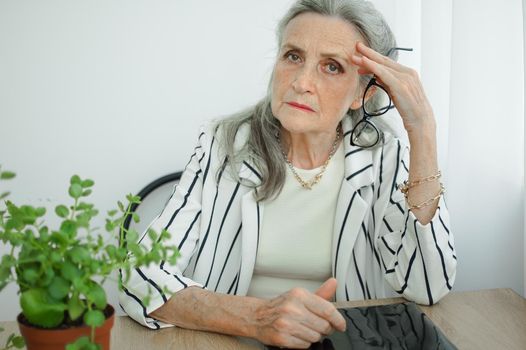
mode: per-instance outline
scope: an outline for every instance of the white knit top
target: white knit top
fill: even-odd
[[[301,287],[314,292],[331,274],[331,251],[334,216],[336,208],[337,198],[344,175],[344,151],[341,144],[330,162],[321,180],[309,190],[302,188],[288,167],[285,183],[282,192],[274,200],[265,202],[263,207],[262,226],[253,276],[247,295],[264,298],[272,298],[294,287]],[[307,170],[295,168],[296,172],[305,180],[311,180],[322,168]]]

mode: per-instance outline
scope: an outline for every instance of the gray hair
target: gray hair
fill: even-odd
[[[216,127],[221,130],[220,145],[228,162],[229,173],[236,181],[241,181],[238,174],[241,164],[248,159],[255,165],[261,175],[261,186],[255,194],[255,200],[261,201],[273,198],[278,195],[283,187],[286,176],[286,165],[284,161],[281,146],[276,136],[280,129],[280,123],[271,110],[272,83],[274,76],[273,71],[268,87],[266,96],[253,106],[217,122]],[[380,53],[386,55],[390,49],[397,45],[393,34],[384,18],[369,1],[359,0],[297,0],[291,7],[278,24],[277,33],[278,50],[281,46],[284,31],[289,22],[298,15],[309,12],[343,19],[354,26],[364,39],[369,47]],[[236,143],[236,136],[239,129],[245,124],[249,126],[250,132],[244,144],[240,146]],[[351,118],[353,125],[362,117],[362,108],[355,110],[349,110],[343,118]],[[381,101],[374,94],[366,103],[368,109],[374,110],[380,107]],[[364,75],[360,76],[360,87],[365,88],[371,76]],[[393,60],[397,60],[397,51],[393,50],[390,56]]]

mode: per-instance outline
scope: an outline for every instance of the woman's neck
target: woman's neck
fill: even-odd
[[[294,167],[302,169],[313,169],[322,166],[327,160],[334,148],[338,146],[335,143],[338,131],[336,130],[330,132],[310,133],[292,133],[281,127],[281,145],[288,159]]]

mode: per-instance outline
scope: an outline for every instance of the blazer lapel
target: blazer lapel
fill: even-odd
[[[350,263],[351,253],[363,219],[367,212],[369,206],[360,195],[358,191],[362,187],[371,185],[374,181],[373,166],[373,158],[370,150],[350,145],[350,135],[352,127],[350,118],[344,118],[342,125],[344,136],[343,140],[344,144],[345,157],[344,166],[344,177],[338,198],[334,222],[332,247],[333,274],[339,281],[336,293],[336,300],[346,300],[346,281]]]

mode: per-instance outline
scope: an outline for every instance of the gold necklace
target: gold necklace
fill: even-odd
[[[303,180],[299,174],[297,173],[292,164],[288,158],[282,146],[281,151],[285,161],[292,172],[297,181],[301,184],[302,187],[309,190],[320,181],[330,161],[334,155],[337,149],[337,146],[341,136],[341,126],[339,125],[337,129],[337,134],[335,139],[330,153],[327,159],[323,165],[319,173],[314,176],[311,180],[307,181]],[[277,139],[281,146],[280,133],[277,134]]]

